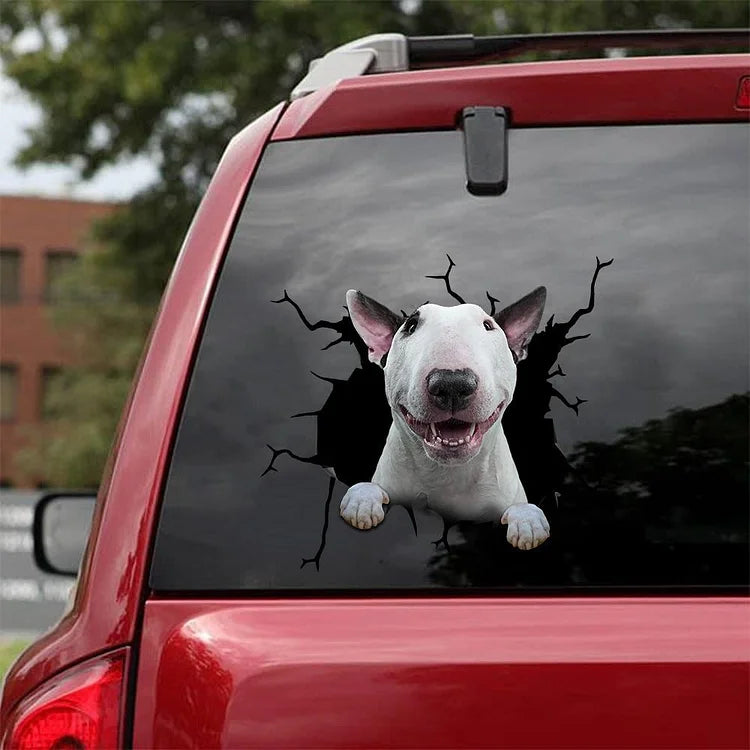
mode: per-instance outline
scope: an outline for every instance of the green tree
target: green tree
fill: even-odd
[[[677,408],[639,425],[623,428],[612,442],[582,442],[567,456],[572,469],[558,503],[542,504],[553,529],[553,537],[530,556],[517,556],[505,541],[506,527],[489,524],[458,523],[447,537],[450,546],[438,545],[429,565],[430,580],[443,586],[539,585],[544,586],[646,584],[740,582],[746,570],[749,513],[748,501],[750,435],[748,427],[749,393],[736,393],[717,403],[697,409]]]
[[[663,418],[650,420],[639,426],[622,429],[619,438],[611,443],[585,442],[577,445],[569,459],[583,480],[599,494],[609,513],[616,507],[624,515],[648,519],[652,526],[670,529],[710,529],[717,534],[723,530],[727,538],[747,530],[748,512],[747,498],[749,461],[748,415],[750,407],[750,393],[733,395],[724,401],[699,409],[673,409]]]
[[[186,2],[159,0],[8,0],[0,6],[0,57],[7,74],[41,107],[42,119],[17,157],[18,164],[59,163],[75,165],[83,181],[121,159],[145,154],[158,166],[159,178],[96,228],[95,237],[101,251],[86,258],[72,281],[77,293],[56,312],[62,326],[75,331],[82,348],[81,366],[60,381],[60,424],[48,427],[25,458],[28,469],[55,484],[96,485],[148,325],[191,217],[229,138],[258,115],[283,98],[306,71],[309,61],[343,42],[378,31],[400,31],[408,34],[485,33],[672,26],[739,26],[748,24],[748,8],[744,0],[608,1],[534,2],[530,0],[337,1],[287,0],[193,0]],[[15,41],[23,31],[39,40],[36,48],[20,50]]]

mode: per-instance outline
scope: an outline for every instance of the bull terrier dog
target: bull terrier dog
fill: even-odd
[[[516,363],[525,358],[529,341],[539,326],[546,298],[546,289],[541,287],[492,316],[473,303],[448,307],[426,303],[405,319],[355,289],[346,293],[347,306],[356,331],[368,347],[369,359],[384,369],[385,393],[394,418],[372,480],[350,486],[340,505],[340,515],[356,529],[372,529],[385,519],[384,505],[390,503],[431,509],[448,521],[498,521],[508,526],[507,541],[521,550],[533,549],[549,537],[549,524],[542,510],[527,500],[500,421],[512,398],[516,383]]]

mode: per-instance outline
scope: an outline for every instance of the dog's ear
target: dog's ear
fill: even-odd
[[[494,317],[496,321],[504,331],[510,348],[516,357],[516,361],[520,361],[526,358],[528,344],[536,331],[541,320],[546,299],[546,287],[538,287],[527,295],[497,313]]]
[[[382,366],[382,360],[390,349],[394,335],[403,322],[403,318],[397,315],[381,304],[356,290],[349,290],[346,295],[346,301],[350,316],[355,329],[367,346],[370,361]]]

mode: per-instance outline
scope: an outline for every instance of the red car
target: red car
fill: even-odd
[[[496,63],[503,55],[535,48],[746,45],[747,31],[716,31],[520,37],[367,38],[325,55],[287,101],[246,127],[229,144],[185,240],[153,329],[99,493],[74,601],[61,622],[20,657],[6,679],[0,712],[3,748],[364,747],[747,748],[750,609],[748,602],[748,171],[749,55],[738,53]],[[48,569],[76,569],[75,522],[91,509],[87,497],[48,497],[35,516],[36,557]]]

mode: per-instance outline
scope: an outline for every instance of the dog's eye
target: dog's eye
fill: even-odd
[[[407,320],[402,331],[406,334],[412,334],[415,330],[418,323],[418,318],[414,317]]]
[[[494,330],[496,328],[491,320],[488,319],[484,321],[483,325],[485,329],[485,330],[490,331]]]

